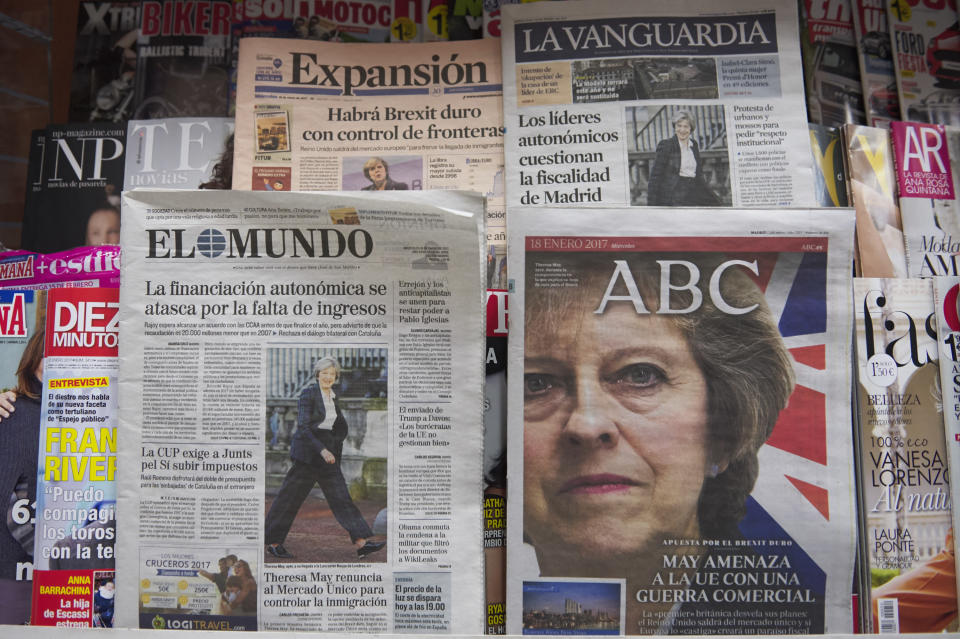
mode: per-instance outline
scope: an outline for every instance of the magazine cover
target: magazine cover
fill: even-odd
[[[861,559],[868,562],[871,587],[864,594],[872,622],[872,632],[885,633],[937,632],[956,629],[957,602],[949,481],[940,380],[933,288],[930,280],[859,278],[854,280],[858,383],[858,434],[860,441],[860,504],[865,525],[861,546]]]
[[[296,2],[275,2],[260,0],[235,0],[236,11],[231,29],[232,45],[230,84],[230,114],[235,115],[238,46],[239,40],[246,37],[264,37],[297,38],[341,42],[385,42],[393,40],[413,40],[413,37],[393,37],[395,29],[400,36],[409,34],[404,30],[408,23],[391,19],[391,0],[368,0],[360,1],[338,0],[311,0]],[[409,0],[419,7],[420,0]]]
[[[904,120],[945,125],[960,126],[960,28],[955,0],[943,0],[922,2],[902,0],[886,4],[888,22],[890,29],[901,115]]]
[[[422,0],[422,16],[423,22],[421,26],[422,38],[424,42],[444,41],[449,40],[448,21],[449,12],[448,11],[447,0]]]
[[[960,383],[960,354],[957,349],[960,336],[960,315],[958,301],[960,290],[960,278],[952,276],[933,278],[935,309],[937,320],[937,335],[941,362],[940,371],[946,450],[946,464],[949,469],[949,484],[954,487],[960,485]],[[945,546],[943,551],[949,551],[953,557],[943,557],[942,572],[944,583],[949,576],[958,574],[955,546]],[[950,500],[953,530],[960,530],[960,509],[956,491],[950,491]],[[943,592],[949,593],[949,586],[945,582]],[[942,609],[946,610],[950,603],[945,601]],[[956,627],[956,620],[951,624]]]
[[[851,7],[851,0],[803,0],[800,4],[802,23],[801,38],[808,117],[810,122],[837,127],[849,123],[863,123],[865,115]]]
[[[843,158],[844,152],[839,129],[816,124],[809,122],[811,151],[813,155],[814,177],[817,200],[821,207],[848,207],[847,182]]]
[[[120,218],[119,209],[123,183],[126,122],[55,125],[32,132],[21,240],[22,249],[43,253],[58,252],[76,247],[119,243]]]
[[[0,288],[19,288],[37,290],[60,287],[79,287],[83,288],[100,287],[119,287],[120,254],[122,249],[117,245],[104,245],[102,246],[87,246],[51,254],[39,254],[21,250],[0,252]]]
[[[447,0],[448,12],[448,31],[450,40],[468,40],[481,38],[483,33],[483,0]]]
[[[391,0],[315,0],[276,2],[268,0],[237,0],[238,8],[233,29],[234,37],[269,37],[298,38],[344,42],[385,42],[390,40],[391,20]]]
[[[508,302],[507,281],[493,284],[501,288],[488,288],[486,299],[486,349],[484,399],[484,554],[486,620],[485,634],[505,634],[506,558],[507,400],[507,370]],[[505,279],[505,255],[501,259]]]
[[[32,626],[112,627],[114,611],[114,547],[116,536],[117,398],[118,296],[118,288],[62,288],[50,290],[47,296],[41,412],[39,433],[40,451],[37,461]],[[18,398],[14,415],[19,414],[22,399]]]
[[[240,44],[239,72],[233,188],[243,190],[331,190],[364,191],[472,189],[486,196],[486,240],[494,249],[497,264],[505,254],[505,177],[503,159],[502,87],[499,44],[495,41],[366,44],[361,47],[349,44],[282,39],[244,38]],[[488,289],[500,271],[488,264]]]
[[[392,18],[390,36],[390,42],[419,42],[423,40],[422,33],[422,0],[392,0]]]
[[[960,188],[957,182],[958,177],[951,164],[951,158],[960,158],[960,129],[938,125],[894,121],[891,125],[892,144],[906,247],[906,259],[909,277],[958,276],[957,261],[960,251],[960,218],[956,202],[956,194]]]
[[[192,2],[188,0],[163,0],[143,3],[140,33],[137,42],[137,61],[135,95],[132,119],[155,119],[185,116],[228,116],[231,61],[233,52],[231,46],[231,24],[234,8],[230,0],[213,0],[209,2]]]
[[[203,118],[172,118],[160,120],[130,120],[127,130],[127,148],[123,190],[146,187],[188,189],[204,188],[229,189],[232,170],[233,138],[233,118]]]
[[[484,0],[483,5],[483,38],[501,38],[501,6],[508,4],[517,4],[521,0]]]
[[[814,190],[804,98],[796,5],[768,0],[740,0],[722,8],[689,0],[666,3],[627,3],[611,0],[588,2],[541,2],[505,5],[501,8],[506,177],[509,206],[675,206],[708,207],[735,206],[772,207],[814,205]]]
[[[843,137],[848,180],[848,193],[856,210],[857,223],[856,240],[856,261],[857,275],[865,277],[906,277],[907,271],[903,229],[900,211],[897,205],[896,184],[890,134],[884,129],[859,125],[846,125],[843,129]]]
[[[884,0],[850,0],[852,4],[858,60],[867,120],[867,124],[874,127],[887,126],[890,121],[901,119],[892,52],[891,41]]]
[[[136,59],[136,40],[140,22],[140,1],[103,2],[79,2],[78,20],[71,79],[69,122],[104,121],[120,122],[131,117]]]
[[[0,563],[3,573],[0,577],[5,592],[4,605],[0,607],[0,624],[24,624],[30,622],[31,586],[36,567],[45,559],[34,552],[37,524],[44,514],[42,509],[36,508],[41,427],[43,366],[47,288],[72,287],[76,290],[94,290],[90,287],[119,285],[119,246],[104,247],[86,247],[49,255],[40,255],[20,250],[0,253],[0,352],[7,366],[0,376],[0,390],[16,390],[15,411],[0,421],[1,487],[9,497],[6,508],[6,527],[0,527]],[[58,618],[62,623],[70,618],[66,616]]]
[[[551,209],[551,231],[545,235],[540,209],[511,210],[510,271],[515,274],[508,376],[522,381],[509,388],[510,499],[508,503],[508,634],[595,634],[842,633],[852,629],[851,582],[854,566],[854,497],[850,425],[850,268],[854,219],[850,211],[649,210],[641,216],[628,209],[593,209],[587,222],[581,209]]]
[[[13,390],[19,394],[15,411],[0,421],[0,491],[8,497],[3,503],[5,526],[0,527],[0,582],[5,593],[4,604],[0,608],[0,624],[22,625],[29,622],[32,582],[34,571],[34,524],[40,423],[43,332],[35,330],[43,325],[43,291],[3,288],[0,292],[0,357],[4,364],[0,377],[0,391]]]

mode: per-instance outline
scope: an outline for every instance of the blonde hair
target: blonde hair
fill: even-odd
[[[676,127],[677,123],[683,120],[687,121],[687,122],[690,127],[691,133],[696,130],[696,123],[694,119],[688,112],[684,111],[679,111],[672,117],[671,122],[674,127]]]
[[[373,181],[369,173],[377,164],[381,164],[383,166],[386,176],[389,176],[389,168],[387,162],[381,158],[377,157],[372,157],[366,161],[363,166],[363,173],[367,179]]]
[[[335,368],[337,379],[339,379],[341,367],[337,359],[331,356],[324,356],[316,361],[313,368],[313,377],[315,378],[322,371],[331,367]]]

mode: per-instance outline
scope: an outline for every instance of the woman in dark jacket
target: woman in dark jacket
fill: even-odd
[[[29,619],[32,582],[23,577],[30,574],[26,567],[32,564],[33,544],[32,504],[36,498],[38,445],[40,428],[44,330],[38,330],[27,343],[17,369],[16,408],[0,427],[0,498],[5,507],[4,525],[0,527],[0,602],[0,624],[25,624]],[[26,521],[21,521],[25,513]]]
[[[296,431],[291,442],[290,455],[293,462],[267,515],[265,525],[266,554],[280,558],[294,557],[283,545],[298,511],[315,484],[319,484],[331,510],[337,520],[349,534],[360,558],[385,547],[385,542],[367,541],[374,534],[350,496],[340,465],[343,443],[347,433],[347,423],[335,399],[332,387],[339,377],[340,367],[336,359],[324,356],[314,364],[315,383],[310,383],[301,393],[298,403],[298,422]]]
[[[372,157],[363,165],[363,172],[366,178],[370,180],[371,184],[361,189],[370,191],[383,190],[408,190],[409,188],[406,183],[395,181],[389,177],[389,168],[387,162],[381,158],[377,157]]]
[[[675,131],[675,135],[660,142],[657,147],[655,160],[649,177],[648,206],[720,206],[720,201],[707,184],[704,175],[698,145],[692,134],[696,127],[693,119],[688,113],[680,111],[672,119]]]

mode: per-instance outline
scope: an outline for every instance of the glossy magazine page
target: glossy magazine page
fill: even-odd
[[[859,467],[861,486],[860,502],[865,526],[861,547],[862,559],[868,563],[871,587],[864,595],[874,632],[933,632],[947,629],[956,615],[956,586],[953,574],[953,540],[950,534],[951,514],[939,365],[931,280],[859,278],[854,283],[858,392],[858,434],[862,451]],[[945,563],[951,572],[947,579],[942,571]]]
[[[117,536],[116,495],[118,391],[118,288],[69,288],[48,291],[45,330],[42,405],[36,480],[37,492],[31,625],[71,627],[113,627],[115,585],[114,553]]]
[[[736,0],[721,7],[687,0],[663,3],[594,2],[540,2],[502,5],[503,94],[508,205],[513,206],[617,206],[764,207],[811,206],[815,205],[799,41],[797,4],[776,0]]]
[[[232,178],[233,146],[233,119],[221,117],[201,118],[170,118],[158,120],[130,120],[127,130],[128,150],[125,157],[124,190],[149,187],[177,189],[228,189]]]
[[[846,125],[843,130],[849,191],[857,217],[856,247],[857,275],[867,277],[905,277],[907,272],[903,228],[900,211],[897,205],[896,182],[889,131],[881,128],[858,125]]]
[[[870,126],[888,126],[890,121],[901,118],[892,53],[893,49],[890,38],[884,0],[851,0],[853,18],[862,86],[867,122]]]
[[[550,233],[545,233],[541,210],[511,210],[510,271],[514,277],[511,312],[509,423],[509,499],[507,630],[509,634],[801,633],[850,632],[852,623],[850,588],[854,565],[854,496],[850,434],[850,273],[853,215],[849,210],[807,211],[657,209],[639,214],[628,209],[550,210]]]
[[[960,96],[960,32],[956,0],[888,1],[886,7],[900,107],[900,117],[904,120],[954,126],[960,125],[960,111],[957,107]]]
[[[960,277],[939,277],[933,279],[935,312],[937,319],[937,337],[941,364],[940,373],[945,431],[946,462],[949,469],[949,483],[954,487],[960,485],[960,383],[960,343],[960,314],[958,314],[958,293],[960,293]],[[957,525],[960,508],[955,491],[950,491],[953,530],[960,530]],[[952,574],[957,575],[957,569],[955,547],[944,546],[944,550],[951,552],[954,563]],[[951,570],[948,563],[942,572],[946,575],[951,575]],[[960,591],[954,578],[954,588]],[[945,610],[950,602],[944,601]],[[949,588],[945,586],[943,590],[949,593]]]
[[[957,260],[960,249],[960,217],[958,213],[956,194],[960,191],[959,176],[950,161],[960,159],[960,128],[910,122],[892,122],[891,127],[892,146],[903,226],[909,277],[957,276]]]

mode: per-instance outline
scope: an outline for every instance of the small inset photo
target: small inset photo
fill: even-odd
[[[701,99],[716,99],[718,95],[718,81],[716,63],[712,57],[645,57],[586,60],[573,62],[573,103],[638,100]]]
[[[557,634],[618,635],[623,634],[623,582],[608,580],[604,581],[523,581],[523,634]]]
[[[290,191],[292,182],[292,170],[288,167],[252,167],[252,190],[257,191]]]
[[[385,156],[363,156],[347,157],[343,159],[343,180],[342,187],[344,191],[411,190],[421,190],[423,181],[423,159],[419,156]]]
[[[290,151],[289,138],[289,120],[287,111],[266,111],[255,113],[257,149],[258,153]]]
[[[332,208],[328,210],[332,223],[336,225],[360,225],[359,215],[357,211],[354,207],[339,207],[337,208]]]
[[[632,206],[654,206],[715,207],[732,205],[728,141],[723,105],[644,105],[627,107],[625,112],[631,200]]]
[[[115,583],[113,570],[93,571],[94,586],[92,627],[113,628]]]
[[[144,548],[140,549],[140,567],[139,614],[140,628],[165,629],[181,629],[215,627],[224,630],[255,630],[259,589],[257,578],[259,571],[257,550],[249,547],[229,548],[196,547],[192,548],[168,547]]]

